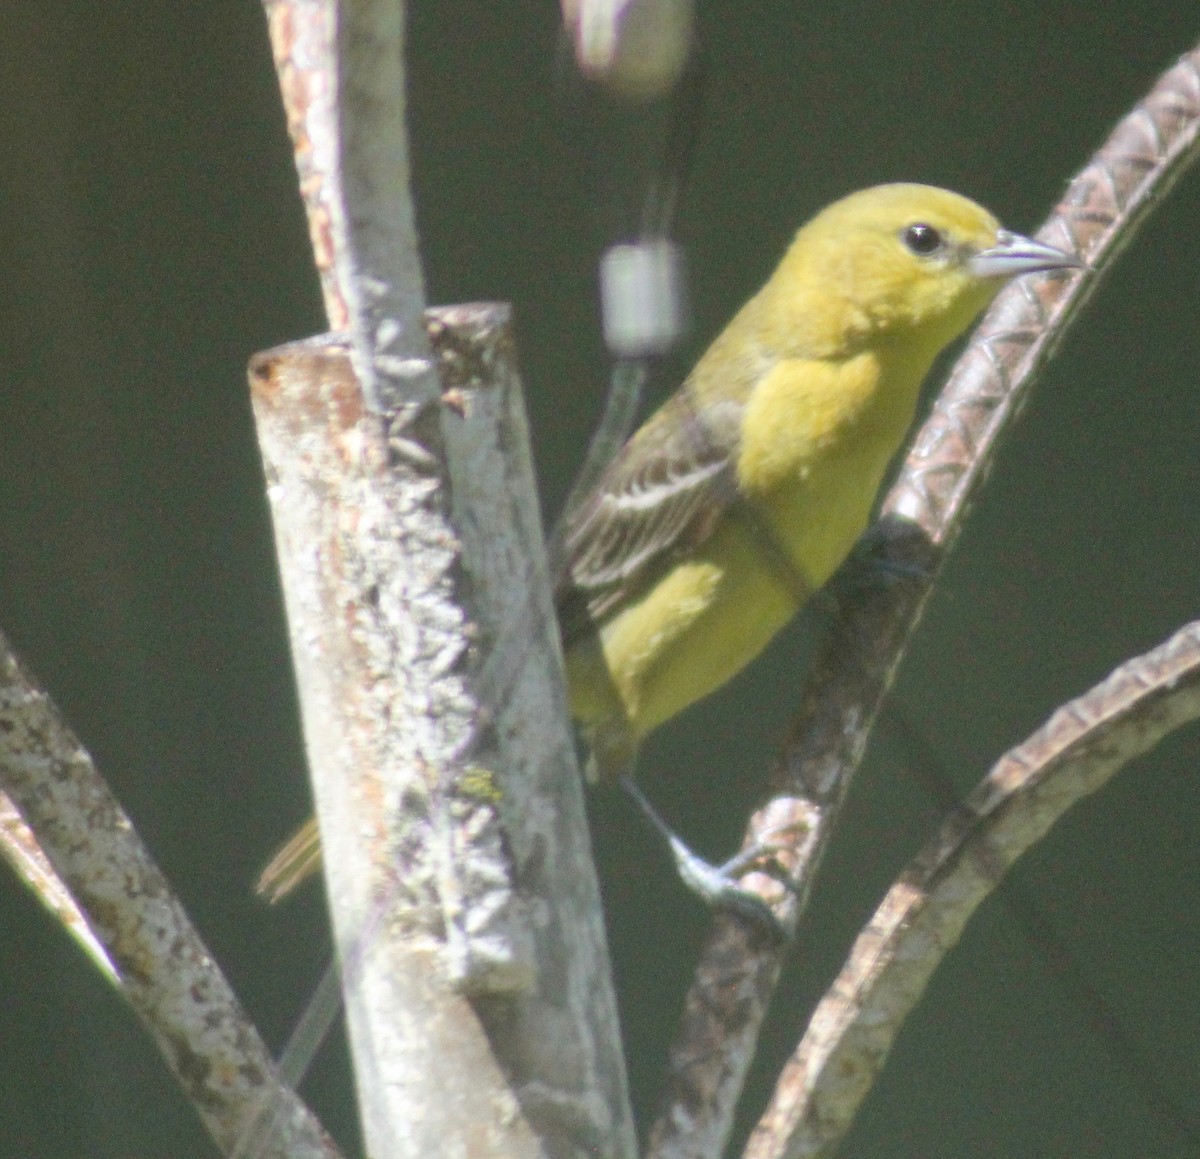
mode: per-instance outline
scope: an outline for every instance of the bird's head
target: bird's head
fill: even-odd
[[[859,191],[826,208],[801,229],[779,271],[788,282],[825,303],[824,312],[838,315],[834,326],[853,344],[889,336],[917,342],[936,352],[959,335],[988,303],[1008,278],[1025,273],[1078,266],[1082,263],[1065,252],[1002,228],[994,216],[967,198],[939,188],[914,184],[890,184]],[[809,303],[797,300],[792,304],[798,315],[810,311]]]

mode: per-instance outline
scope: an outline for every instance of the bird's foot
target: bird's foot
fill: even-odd
[[[740,878],[748,872],[763,873],[792,890],[795,886],[774,857],[783,846],[766,840],[741,851],[724,864],[714,865],[698,856],[674,833],[634,782],[628,778],[622,778],[622,785],[644,814],[666,839],[680,877],[684,884],[710,907],[730,910],[765,930],[778,941],[789,941],[790,933],[767,902],[757,893],[741,884]]]
[[[745,849],[722,865],[714,865],[697,856],[679,838],[671,836],[669,844],[680,877],[686,886],[712,908],[730,910],[768,932],[775,939],[782,942],[790,939],[790,933],[767,902],[756,892],[741,884],[741,875],[748,871],[764,873],[791,889],[790,880],[776,865],[772,857],[779,847],[766,844]]]

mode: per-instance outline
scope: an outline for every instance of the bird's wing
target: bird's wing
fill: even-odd
[[[566,569],[556,597],[564,647],[573,643],[645,590],[676,558],[693,550],[707,538],[721,515],[737,497],[735,466],[743,403],[741,396],[707,401],[701,409],[687,384],[621,449],[591,494],[568,517],[564,538]]]

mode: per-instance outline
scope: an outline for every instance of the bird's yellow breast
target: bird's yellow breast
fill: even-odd
[[[761,383],[748,401],[737,471],[742,490],[768,520],[777,544],[785,549],[811,592],[821,586],[843,561],[866,526],[883,475],[911,423],[921,382],[929,365],[923,351],[869,349],[839,361],[788,360],[780,363]]]
[[[724,683],[751,659],[842,563],[867,524],[883,475],[911,423],[921,383],[937,353],[962,332],[1008,276],[1075,264],[1069,256],[1003,229],[989,212],[950,191],[897,183],[852,194],[822,211],[798,232],[775,272],[710,346],[679,393],[630,442],[605,482],[622,517],[613,525],[594,518],[578,541],[579,588],[604,592],[592,635],[572,642],[567,659],[572,710],[588,735],[600,766],[615,769],[656,726]],[[614,543],[628,545],[629,568],[604,554]],[[604,555],[605,567],[588,576],[591,556]]]
[[[712,692],[751,661],[842,562],[865,527],[883,474],[911,422],[925,360],[862,352],[839,362],[790,360],[779,363],[756,385],[746,405],[737,470],[742,500],[728,510],[713,533],[692,558],[680,563],[600,628],[597,641],[571,651],[567,658],[573,713],[581,720],[621,719],[631,731],[627,741],[637,741],[688,705]]]

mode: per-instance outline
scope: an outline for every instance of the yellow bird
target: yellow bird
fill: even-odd
[[[661,724],[726,682],[754,658],[842,563],[866,527],[884,472],[912,423],[921,384],[937,354],[963,332],[1010,276],[1081,264],[1060,250],[1003,229],[990,213],[961,195],[918,184],[888,184],[855,193],[829,206],[801,228],[773,275],[710,346],[684,383],[623,447],[591,493],[566,517],[566,573],[557,595],[571,710],[592,750],[591,775],[609,779],[629,771],[639,742]],[[310,824],[269,867],[259,888],[276,895],[294,884],[291,868],[316,866],[316,829]]]
[[[629,769],[637,744],[656,727],[722,685],[751,661],[844,560],[866,527],[884,472],[912,422],[921,384],[937,354],[962,333],[1011,275],[1079,265],[1064,252],[1005,230],[987,210],[954,193],[918,184],[892,184],[859,191],[828,207],[800,230],[774,274],[710,346],[682,386],[625,445],[586,502],[570,517],[566,535],[568,574],[558,597],[571,709],[591,746],[595,774],[611,777]]]

